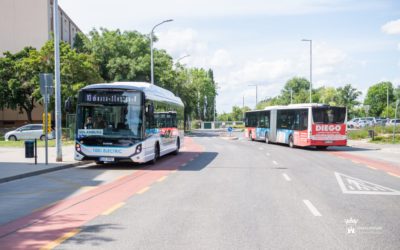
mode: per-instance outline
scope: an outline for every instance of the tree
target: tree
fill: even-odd
[[[337,105],[338,101],[338,91],[333,87],[321,87],[316,90],[316,94],[318,97],[319,103],[323,103],[331,105]]]
[[[359,105],[360,103],[361,102],[357,101],[358,97],[363,93],[360,91],[359,91],[350,84],[347,84],[343,87],[341,87],[337,88],[337,104],[340,105],[347,107],[348,109],[352,109],[355,105]]]
[[[381,82],[374,85],[369,88],[365,99],[364,104],[370,105],[369,115],[373,116],[377,116],[381,115],[383,110],[387,107],[387,90],[389,94],[389,103],[390,103],[395,100],[394,99],[393,91],[393,87],[391,82]]]
[[[288,80],[285,85],[281,92],[280,100],[281,98],[280,104],[285,105],[290,104],[291,98],[291,94],[293,95],[293,99],[292,102],[295,103],[308,103],[309,101],[309,90],[310,84],[308,80],[304,78],[297,77],[293,77],[293,78]]]

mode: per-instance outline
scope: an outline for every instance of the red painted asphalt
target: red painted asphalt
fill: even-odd
[[[391,163],[379,160],[371,159],[367,157],[363,156],[356,155],[346,152],[328,152],[331,154],[336,156],[341,157],[367,165],[375,168],[390,173],[388,172],[398,175],[400,175],[400,164],[395,165]]]
[[[193,158],[198,156],[204,150],[201,146],[194,143],[191,138],[185,138],[185,146],[179,155],[160,160],[156,165],[137,170],[132,174],[107,184],[99,186],[94,189],[84,193],[61,201],[47,208],[0,226],[0,249],[38,249],[46,245],[62,236],[66,233],[78,228],[100,215],[106,210],[115,205],[128,199],[142,189],[149,186],[160,178],[167,175],[175,170],[179,170],[182,164],[186,163]]]

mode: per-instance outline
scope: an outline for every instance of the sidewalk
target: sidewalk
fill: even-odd
[[[34,164],[35,161],[34,158],[25,158],[25,148],[9,147],[0,147],[0,183],[7,182],[13,180],[24,178],[40,174],[54,171],[71,167],[86,164],[82,162],[78,162],[73,159],[74,146],[65,146],[62,148],[63,158],[63,162],[56,162],[56,147],[48,147],[48,165],[45,165],[45,148],[41,147],[37,149],[38,158],[37,161],[37,165]]]
[[[400,144],[380,144],[372,143],[362,140],[348,140],[348,145],[349,147],[342,151],[349,154],[362,157],[369,159],[376,160],[388,163],[399,168],[400,169]]]

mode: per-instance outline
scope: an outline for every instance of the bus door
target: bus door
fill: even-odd
[[[272,142],[276,142],[277,138],[276,137],[277,129],[276,124],[277,126],[277,111],[278,110],[274,109],[270,111],[270,125],[269,140]]]

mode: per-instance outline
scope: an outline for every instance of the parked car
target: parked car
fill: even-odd
[[[355,127],[358,128],[363,128],[369,126],[370,126],[370,122],[364,119],[359,119],[359,120],[356,125]]]
[[[390,119],[390,121],[386,124],[389,126],[394,126],[396,123],[396,126],[400,124],[400,119]]]
[[[358,121],[361,119],[359,118],[355,118],[351,119],[351,120],[347,122],[347,127],[349,128],[353,128],[357,127]]]
[[[365,119],[368,125],[369,126],[373,126],[377,124],[376,118],[374,117],[366,117]]]
[[[32,139],[36,139],[45,140],[45,135],[43,132],[43,125],[41,124],[29,124],[18,128],[15,130],[7,132],[4,136],[6,141],[27,140]],[[51,133],[49,133],[48,136],[49,139],[53,139],[53,137]]]

